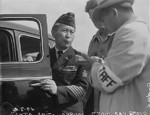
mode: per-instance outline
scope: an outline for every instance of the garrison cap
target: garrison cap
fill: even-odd
[[[120,4],[121,6],[126,7],[132,7],[132,6],[134,2],[134,0],[89,0],[86,5],[85,10],[85,11],[89,13],[93,21],[93,19],[95,19],[98,14],[99,13],[101,9],[106,8],[113,5],[121,3]]]
[[[57,23],[59,23],[71,26],[75,28],[75,14],[71,12],[69,12],[67,13],[62,15],[58,18],[54,24],[55,25]]]

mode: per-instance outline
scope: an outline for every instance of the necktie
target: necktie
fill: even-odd
[[[57,54],[58,54],[58,58],[62,55],[63,51],[58,51]]]

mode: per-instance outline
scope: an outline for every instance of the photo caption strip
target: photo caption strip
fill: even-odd
[[[147,97],[147,101],[148,103],[147,108],[149,108],[150,110],[150,83],[147,83],[147,86],[149,89],[148,95],[145,97]]]

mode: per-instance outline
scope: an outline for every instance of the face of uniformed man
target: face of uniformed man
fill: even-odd
[[[53,33],[54,39],[55,37],[56,47],[60,50],[64,50],[70,47],[71,46],[75,36],[75,28],[71,26],[63,24],[60,24],[56,31]]]

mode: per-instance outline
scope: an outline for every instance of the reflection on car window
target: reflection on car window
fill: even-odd
[[[22,35],[20,38],[20,42],[22,55],[23,61],[28,61],[29,62],[36,61],[37,55],[39,54],[40,50],[40,39],[38,38],[28,36]]]
[[[0,62],[8,62],[13,61],[12,48],[11,43],[10,42],[12,38],[11,37],[9,33],[5,31],[0,30]]]

